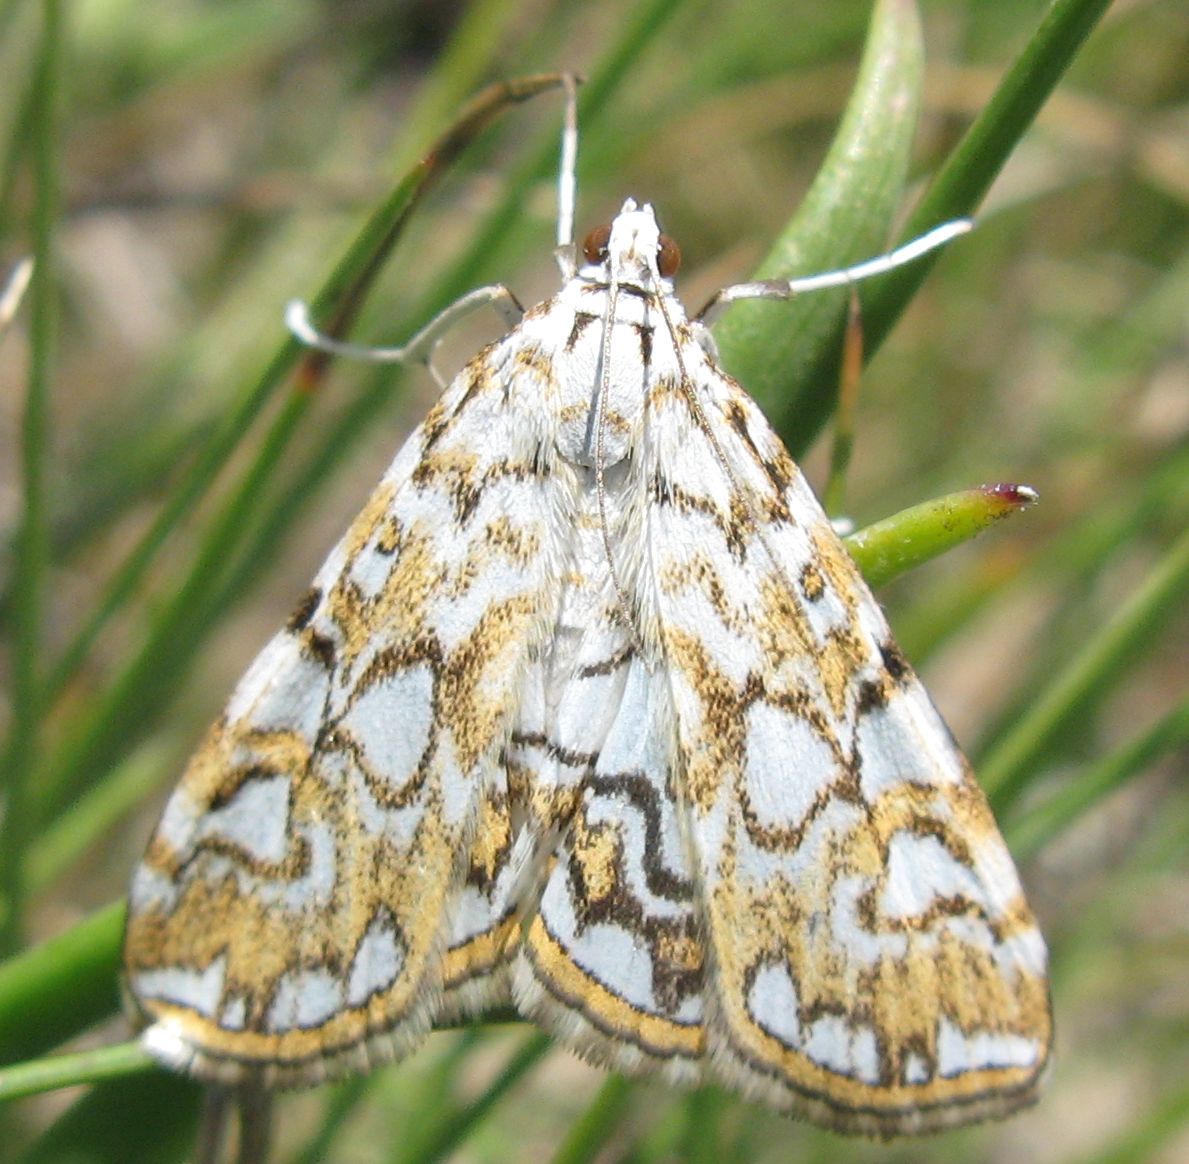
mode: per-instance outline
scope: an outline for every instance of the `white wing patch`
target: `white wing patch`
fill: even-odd
[[[462,371],[399,455],[287,627],[261,653],[183,776],[132,884],[125,956],[126,983],[148,1048],[163,1061],[224,1082],[300,1085],[408,1053],[437,1019],[511,1003],[593,1061],[690,1085],[712,1081],[837,1129],[886,1135],[935,1129],[1008,1112],[1032,1100],[1050,1054],[1044,946],[983,795],[805,481],[754,404],[716,365],[701,325],[689,322],[657,265],[658,236],[651,209],[628,202],[613,226],[606,251]]]

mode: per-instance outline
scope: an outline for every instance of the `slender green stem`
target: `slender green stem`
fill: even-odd
[[[0,1102],[11,1100],[60,1088],[93,1083],[106,1078],[125,1077],[131,1074],[156,1069],[156,1065],[135,1040],[88,1051],[44,1058],[0,1068]]]
[[[950,155],[904,226],[901,237],[908,240],[945,221],[972,214],[1091,32],[1110,6],[1110,0],[1054,0],[987,104]],[[926,277],[939,256],[935,253],[881,278],[864,298],[865,316],[872,321],[865,338],[875,348],[896,319],[887,307],[907,300]]]
[[[536,151],[517,167],[507,181],[503,197],[488,215],[464,255],[435,286],[423,307],[423,318],[428,318],[465,291],[479,284],[493,263],[506,254],[510,239],[515,237],[514,225],[523,213],[525,192],[533,182],[556,172],[558,157],[558,135],[553,131]],[[614,44],[600,59],[579,90],[580,125],[587,124],[595,118],[633,66],[654,42],[666,23],[683,6],[683,0],[648,0],[631,8]]]
[[[63,58],[63,32],[59,0],[44,0],[39,56],[34,80],[33,165],[36,190],[33,218],[34,279],[31,291],[31,358],[21,435],[22,514],[13,567],[13,595],[11,731],[4,760],[3,814],[0,829],[0,892],[3,896],[3,914],[0,918],[0,955],[16,949],[21,943],[24,924],[25,854],[29,831],[27,804],[28,780],[38,752],[43,703],[40,681],[41,636],[49,541],[46,499],[46,464],[48,449],[49,400],[57,318],[55,236],[58,211],[58,116]]]

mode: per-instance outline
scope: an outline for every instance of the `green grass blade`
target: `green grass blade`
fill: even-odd
[[[924,57],[916,6],[899,0],[883,0],[875,8],[858,77],[833,144],[802,205],[754,275],[758,278],[789,277],[843,266],[882,252],[902,199],[917,122]],[[806,295],[789,302],[741,302],[732,306],[715,326],[715,338],[727,370],[759,400],[784,437],[794,458],[802,456],[832,410],[837,389],[842,334],[848,299],[847,289]],[[864,341],[869,346],[870,330],[864,324]]]

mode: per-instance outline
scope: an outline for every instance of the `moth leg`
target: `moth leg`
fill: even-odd
[[[289,301],[284,312],[286,325],[296,338],[307,346],[329,354],[376,363],[420,363],[427,367],[438,384],[445,387],[445,381],[432,364],[433,354],[444,333],[459,320],[481,307],[491,304],[510,332],[524,317],[524,308],[509,289],[500,283],[479,288],[469,292],[444,309],[402,346],[382,347],[356,344],[339,340],[319,330],[312,321],[308,305],[302,300]],[[555,254],[564,276],[570,279],[577,270],[573,234],[576,198],[577,114],[577,76],[566,73],[562,77],[566,98],[558,181],[558,210]]]
[[[237,1089],[235,1097],[238,1111],[239,1139],[235,1164],[266,1164],[272,1146],[272,1121],[273,1095],[263,1088],[250,1085]]]
[[[329,354],[375,363],[420,363],[428,368],[438,383],[444,386],[444,381],[432,366],[432,356],[444,333],[458,321],[483,306],[492,305],[510,331],[523,319],[524,309],[511,291],[501,283],[472,290],[445,308],[401,346],[379,347],[351,343],[336,339],[317,329],[310,317],[308,305],[302,300],[289,301],[285,311],[285,323],[296,338],[307,346]]]
[[[890,252],[845,268],[792,279],[768,279],[732,285],[717,292],[695,318],[705,326],[711,326],[729,303],[745,299],[789,299],[806,292],[841,286],[849,286],[911,262],[972,229],[973,223],[968,219],[958,219],[940,225]]]
[[[213,1085],[205,1088],[194,1159],[196,1164],[218,1164],[223,1159],[232,1108],[231,1091],[221,1086]]]
[[[236,1164],[267,1164],[272,1140],[272,1095],[261,1087],[252,1085],[230,1088],[219,1085],[210,1085],[205,1090],[195,1155],[195,1164],[222,1164],[231,1160]],[[232,1112],[237,1116],[237,1135],[233,1154],[229,1153]]]

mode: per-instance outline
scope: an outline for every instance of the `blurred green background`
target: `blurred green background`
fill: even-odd
[[[284,301],[313,294],[376,207],[474,92],[493,79],[567,67],[590,77],[579,157],[579,236],[633,195],[652,201],[685,255],[679,288],[690,309],[756,267],[811,185],[848,102],[872,10],[867,0],[706,2],[166,0],[35,3],[0,1],[0,261],[49,250],[54,257],[0,343],[0,679],[6,688],[0,881],[7,966],[0,966],[0,1058],[7,1064],[128,1039],[114,1008],[115,901],[187,754],[437,392],[428,375],[339,364],[296,404],[291,380],[261,376],[281,346]],[[988,785],[1052,948],[1058,1050],[1050,1088],[1036,1109],[1002,1124],[885,1146],[831,1136],[721,1095],[610,1080],[521,1026],[434,1034],[417,1057],[365,1080],[281,1099],[277,1161],[918,1161],[1169,1162],[1189,1158],[1189,805],[1186,794],[1189,544],[1189,7],[1176,0],[1122,0],[1110,6],[1030,128],[1014,127],[1010,159],[978,210],[979,228],[943,256],[864,376],[846,510],[861,524],[926,498],[988,480],[1024,481],[1041,492],[1040,506],[881,591],[899,638]],[[451,294],[498,279],[529,304],[553,292],[554,165],[561,99],[547,93],[500,116],[419,207],[353,331],[378,344],[407,338]],[[159,1074],[117,1070],[113,1080],[0,1108],[7,1159],[56,1161],[185,1159],[199,1091]],[[1021,0],[922,0],[925,84],[904,204],[907,211],[1033,38],[1049,5]],[[770,385],[748,383],[799,452],[813,434]],[[451,371],[500,329],[482,316],[451,336],[440,362]],[[485,238],[481,224],[512,190],[516,216]],[[818,441],[804,461],[813,481],[824,482],[829,442]],[[68,950],[42,944],[84,921],[94,929]]]

